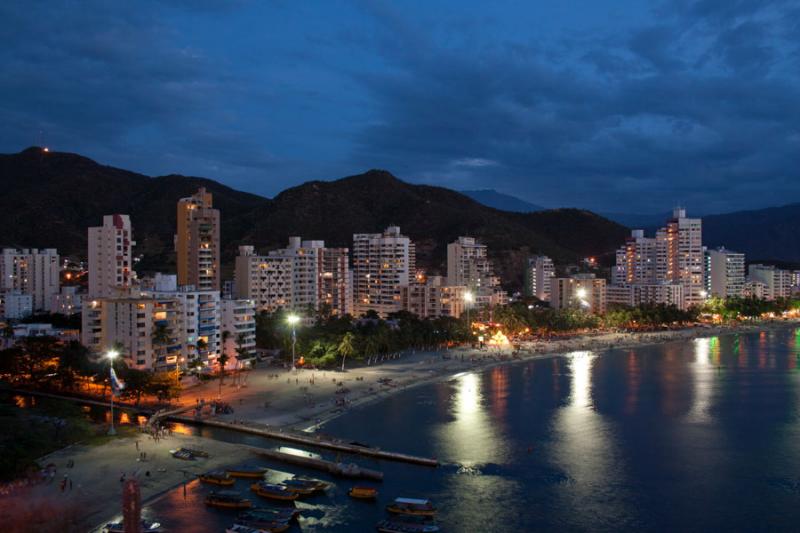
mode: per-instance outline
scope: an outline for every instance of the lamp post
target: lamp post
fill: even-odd
[[[106,357],[109,359],[110,369],[109,377],[110,381],[110,427],[108,431],[108,435],[112,436],[117,434],[114,427],[114,413],[113,409],[114,405],[114,385],[113,362],[115,358],[119,355],[117,351],[112,349],[106,353]]]
[[[292,370],[296,371],[295,357],[296,339],[296,324],[299,322],[300,318],[297,314],[289,314],[286,319],[288,324],[292,327]]]
[[[470,291],[466,291],[464,294],[464,299],[466,312],[468,329],[471,336],[470,308],[474,300],[474,294]]]

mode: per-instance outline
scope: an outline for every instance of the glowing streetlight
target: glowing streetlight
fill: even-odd
[[[112,349],[105,354],[109,360],[110,368],[110,384],[111,388],[110,401],[110,427],[107,435],[117,435],[114,426],[114,410],[113,412],[114,401],[113,403],[116,378],[113,368],[113,361],[119,354],[116,350]]]
[[[469,330],[471,331],[470,312],[471,305],[474,301],[474,295],[471,291],[467,291],[464,293],[465,311],[466,309],[467,322]]]
[[[286,319],[288,324],[292,327],[292,370],[296,371],[295,359],[296,337],[296,325],[300,322],[300,317],[295,314],[289,314]]]
[[[583,287],[581,287],[577,289],[576,294],[578,298],[582,300],[586,298],[587,296],[587,290]]]
[[[699,293],[700,297],[704,299],[706,299],[708,295],[708,292],[705,290],[701,290]]]

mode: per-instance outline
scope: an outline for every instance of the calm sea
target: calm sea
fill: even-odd
[[[728,335],[604,353],[581,352],[460,375],[448,381],[404,391],[382,402],[359,408],[323,427],[326,433],[392,450],[437,457],[444,465],[435,469],[382,462],[358,461],[386,473],[377,504],[350,500],[345,493],[353,482],[326,478],[336,484],[328,494],[302,502],[304,518],[294,531],[371,531],[384,514],[383,506],[396,496],[431,497],[439,509],[438,521],[444,532],[581,531],[800,531],[800,330],[786,329],[756,334]],[[173,531],[220,532],[236,515],[204,509],[201,499],[208,489],[194,482],[171,493],[147,509]],[[215,438],[266,445],[266,441],[224,432],[204,432]],[[239,481],[238,488],[246,492],[247,484]],[[282,467],[284,471],[302,473],[298,469]]]

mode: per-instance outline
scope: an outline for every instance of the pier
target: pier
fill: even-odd
[[[406,454],[381,450],[381,449],[355,445],[323,438],[319,436],[304,435],[265,427],[257,427],[247,424],[237,424],[216,420],[202,419],[180,416],[163,416],[167,419],[188,424],[202,425],[246,433],[295,444],[320,448],[378,459],[402,462],[436,468],[439,464],[438,460]]]
[[[255,454],[274,461],[284,463],[291,464],[302,467],[321,471],[338,476],[366,479],[376,481],[383,481],[383,473],[379,471],[369,469],[350,463],[339,463],[302,455],[286,453],[275,450],[269,450],[246,445],[241,445]]]

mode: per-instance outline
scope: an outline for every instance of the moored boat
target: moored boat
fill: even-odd
[[[299,510],[293,507],[268,508],[258,507],[254,507],[240,514],[239,517],[246,520],[257,519],[287,520],[290,521],[298,518],[300,514]]]
[[[185,450],[179,448],[174,450],[170,450],[170,454],[175,458],[183,460],[194,460],[195,458],[191,453]]]
[[[223,486],[230,486],[235,483],[235,479],[229,476],[226,472],[220,471],[216,471],[212,472],[209,472],[198,476],[201,482],[211,484]]]
[[[425,499],[403,498],[396,498],[393,503],[387,506],[386,509],[389,513],[416,516],[427,516],[431,517],[435,515],[436,510],[430,500]]]
[[[378,495],[378,490],[372,487],[362,486],[353,486],[348,492],[349,496],[353,498],[359,499],[363,499],[374,500]]]
[[[245,478],[256,479],[263,478],[264,474],[267,472],[267,468],[256,468],[254,469],[227,469],[226,471],[229,476],[236,478]]]
[[[298,493],[290,491],[285,485],[271,484],[262,481],[251,485],[251,490],[260,496],[265,498],[282,501],[291,501],[295,500],[299,497]]]
[[[376,523],[376,529],[382,533],[435,533],[441,530],[437,525],[430,523],[418,523],[388,520],[384,520]]]
[[[235,491],[221,491],[210,493],[205,500],[205,504],[208,506],[229,509],[247,509],[251,507],[252,503],[249,499],[242,497],[240,493]]]
[[[236,525],[240,525],[258,530],[265,531],[272,533],[279,533],[289,529],[290,525],[288,520],[277,520],[259,519],[247,520],[240,518],[236,518]]]
[[[140,531],[144,533],[156,533],[162,531],[161,524],[158,522],[152,522],[145,520],[141,520],[141,527]],[[105,527],[105,533],[124,533],[124,522],[119,522],[117,523],[108,523]]]
[[[301,478],[293,478],[282,482],[282,484],[288,488],[288,490],[301,495],[308,495],[323,491],[328,487],[328,484],[321,481]]]
[[[208,458],[209,454],[206,452],[202,450],[184,447],[181,447],[177,449],[180,451],[184,451],[190,453],[192,456],[197,457]]]

